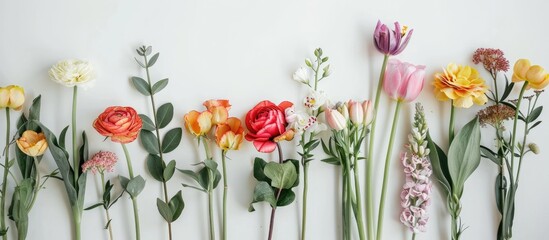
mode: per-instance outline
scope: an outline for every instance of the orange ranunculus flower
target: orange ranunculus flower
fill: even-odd
[[[537,65],[532,66],[529,60],[525,59],[519,59],[514,66],[514,71],[512,79],[513,82],[527,81],[529,83],[528,88],[532,88],[540,90],[546,87],[549,83],[549,74],[541,66]]]
[[[196,136],[200,136],[205,134],[211,130],[212,126],[212,113],[208,111],[199,112],[194,110],[184,115],[185,125],[186,129],[192,134]]]
[[[46,139],[43,133],[38,133],[32,130],[28,130],[23,132],[22,136],[16,141],[17,145],[22,152],[31,157],[35,157],[43,155],[48,146]]]
[[[21,109],[25,101],[24,89],[22,87],[15,85],[8,85],[10,86],[0,88],[0,108],[9,108],[13,109],[17,111]]]
[[[97,119],[93,122],[93,126],[97,131],[101,135],[111,138],[111,141],[121,143],[129,143],[134,141],[137,137],[142,127],[142,121],[135,110],[131,107],[114,106],[106,108],[104,112],[99,115]]]
[[[240,119],[233,117],[229,117],[226,122],[218,125],[215,133],[217,145],[223,150],[238,150],[243,140],[244,134],[244,128],[242,127]]]
[[[208,100],[203,103],[203,104],[207,109],[209,111],[212,113],[212,123],[217,125],[223,123],[227,121],[228,115],[228,110],[230,110],[231,105],[230,105],[228,100],[220,99],[222,100]]]
[[[476,69],[469,66],[462,66],[451,63],[446,68],[443,73],[436,73],[434,82],[433,84],[435,88],[435,95],[439,101],[453,100],[453,107],[466,108],[472,107],[473,103],[480,105],[487,103],[487,98],[485,94],[488,88]]]

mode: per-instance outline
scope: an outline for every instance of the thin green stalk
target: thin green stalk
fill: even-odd
[[[208,210],[209,214],[209,224],[210,238],[211,240],[215,240],[214,226],[213,213],[213,189],[209,189],[208,194],[208,206],[209,206]],[[213,181],[212,177],[210,175],[210,181]],[[211,175],[211,173],[208,174]],[[211,187],[212,186],[208,187],[211,188]]]
[[[357,226],[359,233],[359,238],[362,240],[366,239],[365,238],[364,227],[364,223],[362,213],[362,200],[360,188],[359,174],[358,165],[358,153],[354,153],[353,156],[354,161],[353,162],[354,181],[355,185],[355,191],[357,210],[356,212]],[[354,138],[354,142],[356,143],[358,139],[358,131],[355,131]]]
[[[514,162],[515,154],[516,135],[518,118],[520,110],[520,107],[524,93],[528,85],[529,84],[526,80],[520,92],[516,106],[515,117],[514,116],[513,128],[511,144],[510,153],[511,151],[511,168],[513,169],[515,165]],[[514,185],[514,180],[515,179],[511,178],[511,185]]]
[[[75,206],[72,206],[73,219],[74,223],[74,228],[75,240],[80,240],[81,238],[81,212],[78,206],[77,205],[73,205]]]
[[[302,219],[302,223],[301,240],[305,240],[306,235],[307,217],[307,203],[308,183],[308,174],[309,162],[305,163],[304,163],[303,167],[304,181],[303,194]]]
[[[458,235],[459,228],[458,224],[459,224],[457,216],[452,216],[451,227],[452,240],[459,240],[459,233]]]
[[[384,58],[380,74],[379,79],[374,105],[374,116],[371,124],[370,131],[369,145],[366,162],[366,205],[367,227],[367,231],[368,239],[373,240],[375,233],[374,215],[373,190],[373,157],[375,134],[376,124],[377,120],[377,116],[381,93],[381,90],[383,85],[385,72],[387,64],[389,57],[388,53]]]
[[[6,140],[4,168],[3,177],[1,197],[0,204],[0,216],[1,230],[7,230],[6,226],[5,217],[6,191],[7,193],[7,180],[9,172],[9,153],[10,131],[10,110],[7,106],[5,109],[6,115]],[[3,240],[7,240],[7,234],[4,234],[2,237]]]
[[[221,153],[222,158],[223,178],[224,185],[223,198],[223,204],[222,229],[223,233],[222,234],[222,240],[226,240],[227,238],[227,231],[228,233],[227,224],[227,201],[228,187],[228,183],[226,167],[226,151],[222,149],[222,155]]]
[[[38,159],[35,157],[33,157],[33,162],[35,170],[35,185],[33,191],[33,198],[30,206],[29,209],[31,209],[34,205],[36,201],[38,194],[38,193],[41,189],[40,182],[40,176],[38,166]]]
[[[343,178],[342,185],[342,193],[341,197],[342,205],[342,230],[343,238],[344,240],[348,240],[349,239],[347,231],[348,227],[347,212],[346,213],[347,207],[347,200],[346,195],[347,197],[346,190],[347,188],[346,179],[345,177],[341,177]]]
[[[268,240],[272,240],[273,232],[274,231],[275,217],[277,206],[276,204],[271,210],[271,214],[269,228],[268,236]],[[279,158],[279,163],[282,164],[284,160],[282,150],[280,144],[281,143],[276,142]],[[280,189],[278,189],[276,196],[276,202],[278,205],[278,200],[279,200],[282,189],[281,187]]]
[[[72,122],[71,126],[72,134],[72,141],[73,159],[74,181],[74,185],[76,186],[78,185],[79,169],[80,168],[79,164],[79,160],[77,144],[77,128],[76,124],[77,106],[77,98],[78,90],[77,86],[73,86],[73,92],[72,113]]]
[[[154,94],[150,94],[150,98],[152,107],[153,114],[153,118],[157,140],[158,149],[162,149],[161,143],[160,140],[160,136],[159,129],[157,121],[157,110],[155,106]],[[145,67],[147,77],[147,81],[150,88],[152,87],[149,69],[148,64],[148,60],[146,55],[142,56],[144,57]],[[164,181],[162,181],[164,200],[167,204],[169,202],[168,195],[167,183]],[[172,229],[171,222],[167,222],[168,228],[168,230],[169,240],[172,240]],[[163,154],[162,151],[159,151],[159,155],[160,159],[164,162]],[[153,89],[148,89],[151,93]]]
[[[209,224],[210,240],[215,240],[215,228],[213,214],[214,211],[213,206],[213,190],[214,175],[210,169],[208,169],[208,176],[209,180],[208,191],[208,204],[209,220]],[[212,158],[210,150],[209,143],[206,137],[205,136],[201,136],[204,149],[206,156],[208,160],[212,160]]]
[[[389,177],[389,167],[391,158],[395,135],[397,128],[399,117],[400,110],[402,103],[399,99],[396,105],[390,137],[389,144],[386,155],[383,181],[382,188],[382,192],[380,200],[377,231],[376,236],[376,240],[381,240],[383,228],[384,208],[387,189],[387,185]]]
[[[412,240],[415,240],[416,238],[416,233],[413,233],[412,238]]]
[[[515,192],[518,187],[519,179],[521,170],[522,162],[523,158],[525,154],[526,143],[528,132],[529,125],[528,122],[525,122],[524,126],[524,130],[523,137],[522,146],[519,159],[518,160],[518,168],[516,176],[515,187]],[[529,116],[531,112],[531,103],[529,100],[528,109],[528,114],[525,116]],[[535,103],[534,106],[535,108]]]
[[[136,238],[138,240],[140,240],[140,223],[138,211],[138,205],[136,197],[131,197],[133,207],[134,219],[135,230]],[[133,166],[132,168],[131,158],[128,150],[125,144],[121,143],[122,148],[123,148],[128,168],[130,179],[134,179]]]
[[[110,223],[111,220],[109,212],[107,206],[104,207],[104,208],[106,215],[106,220],[108,225],[107,226],[109,235],[109,239],[111,240],[115,239],[113,237],[112,226]],[[103,192],[106,192],[105,185],[104,173],[102,171],[100,174],[101,181],[103,188]]]
[[[448,144],[450,145],[451,144],[453,140],[455,135],[454,130],[455,132],[455,108],[453,104],[453,99],[451,102],[451,112],[449,126],[449,140]]]

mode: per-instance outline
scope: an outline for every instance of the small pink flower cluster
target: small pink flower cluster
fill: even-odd
[[[98,173],[96,172],[103,173],[106,169],[108,172],[112,172],[115,165],[118,159],[118,158],[115,153],[107,151],[101,151],[97,153],[91,158],[91,159],[85,162],[82,166],[83,173],[89,170],[94,174]]]
[[[400,217],[401,222],[411,229],[414,233],[425,232],[428,219],[426,207],[430,205],[431,197],[432,182],[429,177],[432,173],[430,162],[427,157],[421,157],[414,154],[408,156],[405,152],[401,158],[406,178],[406,182],[401,193],[401,205],[403,209]]]

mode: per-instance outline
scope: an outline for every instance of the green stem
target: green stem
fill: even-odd
[[[78,186],[79,168],[80,168],[79,164],[79,160],[77,144],[77,131],[76,122],[77,106],[77,102],[78,90],[77,86],[73,86],[73,93],[72,114],[72,122],[71,126],[72,134],[72,141],[73,159],[74,181],[74,186]]]
[[[74,228],[75,240],[80,240],[81,238],[81,211],[77,205],[73,206],[72,205],[73,218],[74,224]]]
[[[396,105],[390,137],[389,144],[386,155],[384,170],[383,182],[382,187],[382,192],[380,200],[377,232],[376,234],[377,240],[381,240],[383,228],[384,208],[387,189],[387,185],[389,177],[389,167],[391,158],[395,135],[397,128],[399,117],[400,110],[402,103],[401,101],[397,101],[397,105]]]
[[[458,217],[456,216],[452,216],[451,227],[451,232],[452,236],[451,237],[452,240],[459,240],[459,233],[458,235],[459,228],[459,224]]]
[[[513,169],[515,165],[514,163],[515,151],[516,135],[518,118],[520,110],[520,107],[524,93],[528,85],[529,84],[526,80],[520,92],[516,106],[515,117],[514,116],[513,128],[511,144],[510,153],[511,151],[511,168]],[[511,181],[511,185],[514,185],[514,179],[510,179]]]
[[[151,92],[150,97],[152,108],[153,114],[153,118],[157,140],[158,149],[162,149],[161,143],[160,140],[160,136],[159,129],[157,121],[157,110],[155,106],[154,94],[152,94],[152,90],[151,87],[152,87],[149,69],[148,64],[148,60],[146,55],[144,55],[145,68],[147,77],[147,81],[149,86],[149,91]],[[169,202],[168,195],[167,183],[164,181],[162,181],[164,200],[167,204]],[[168,232],[169,240],[172,240],[172,229],[171,222],[167,222],[168,228]],[[162,151],[159,151],[159,156],[163,163],[165,165]]]
[[[276,203],[277,203],[273,208],[272,206],[271,212],[269,228],[268,236],[268,240],[272,240],[274,228],[275,221],[275,217],[278,201],[280,197],[281,191],[282,193],[282,188],[279,188],[276,195]],[[281,165],[284,161],[282,150],[280,144],[281,143],[276,142],[279,158],[279,162]]]
[[[140,240],[140,223],[138,211],[138,205],[136,197],[131,196],[133,208],[135,229],[136,239]],[[134,179],[133,166],[132,168],[131,158],[128,150],[125,144],[121,143],[125,156],[128,168],[130,179],[130,180]]]
[[[416,238],[416,233],[413,233],[412,238],[412,240],[415,240]]]
[[[301,240],[305,240],[306,235],[307,217],[307,204],[308,184],[308,174],[309,162],[307,162],[303,164],[304,183],[303,192],[302,220],[302,225]]]
[[[382,86],[383,86],[385,72],[387,64],[389,57],[388,53],[384,58],[379,78],[374,105],[374,116],[371,125],[370,129],[370,133],[368,153],[366,161],[366,207],[367,227],[367,231],[368,239],[373,240],[375,233],[374,215],[373,190],[373,156],[375,135],[377,116],[380,99]]]
[[[227,238],[227,234],[228,230],[227,225],[227,201],[228,187],[228,183],[226,167],[226,151],[222,149],[222,155],[221,153],[222,158],[223,178],[224,183],[223,200],[223,204],[222,229],[223,233],[222,234],[222,240],[226,240]]]
[[[214,213],[213,204],[213,194],[214,186],[213,188],[214,176],[212,170],[208,169],[208,175],[209,181],[208,190],[208,206],[209,220],[209,224],[210,240],[215,240],[215,233],[214,228],[215,230],[213,214]],[[208,160],[212,160],[212,158],[210,150],[209,143],[206,137],[205,136],[201,136],[204,149],[206,156]]]
[[[1,230],[6,231],[7,231],[5,219],[6,214],[5,213],[6,196],[7,188],[7,180],[9,172],[9,153],[10,131],[10,110],[7,106],[5,109],[6,115],[6,141],[5,154],[4,169],[3,176],[2,189],[0,203],[0,218]],[[4,234],[2,237],[3,240],[7,240],[7,234]]]
[[[525,154],[525,151],[524,151],[527,146],[526,145],[527,138],[529,125],[528,122],[525,122],[524,126],[524,130],[523,137],[522,146],[519,159],[518,160],[518,169],[517,169],[515,185],[515,187],[514,185],[515,192],[518,187],[519,179],[521,171],[522,161]],[[529,101],[528,110],[528,115],[526,116],[529,116],[531,112],[530,106],[530,102]]]
[[[208,192],[208,203],[209,209],[208,207],[209,217],[209,224],[210,238],[211,240],[215,240],[214,226],[213,211],[213,189],[211,189]],[[213,180],[211,176],[210,177],[210,181],[212,181]],[[210,173],[209,173],[210,175],[212,174]],[[209,187],[211,188],[211,186]]]
[[[362,213],[362,199],[361,195],[359,178],[358,161],[358,153],[354,153],[353,158],[354,159],[353,166],[354,178],[355,188],[355,192],[357,209],[356,214],[357,222],[357,226],[359,233],[359,237],[361,240],[365,240],[364,225]],[[358,134],[358,130],[356,130],[354,135],[355,139],[355,143],[357,142]]]
[[[108,225],[107,226],[109,235],[109,239],[111,240],[115,239],[113,237],[112,226],[110,223],[111,220],[109,212],[107,206],[104,207],[104,208],[106,215],[106,220]],[[106,191],[105,184],[104,174],[102,171],[100,174],[101,181],[103,188],[103,193],[107,192]]]
[[[343,238],[344,240],[348,240],[349,239],[347,231],[349,227],[348,228],[347,211],[346,213],[347,207],[347,190],[346,192],[347,186],[346,179],[343,175],[342,177],[342,193],[341,197],[342,205],[342,230]]]
[[[451,144],[453,140],[455,135],[454,130],[455,132],[455,108],[453,104],[453,99],[451,102],[451,112],[449,126],[449,140],[448,144],[450,145]]]
[[[33,191],[33,196],[32,201],[29,207],[29,210],[33,207],[36,201],[38,194],[38,193],[41,189],[40,182],[40,176],[38,166],[38,159],[35,157],[33,157],[33,162],[35,170],[35,185]]]

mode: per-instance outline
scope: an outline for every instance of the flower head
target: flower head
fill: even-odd
[[[493,105],[486,108],[478,112],[479,121],[481,126],[485,127],[486,125],[490,125],[495,127],[499,125],[503,128],[502,122],[504,121],[513,119],[515,115],[515,110],[509,106],[504,104],[499,104],[497,105]]]
[[[216,124],[214,125],[225,123],[223,122],[227,121],[228,116],[228,112],[230,109],[231,105],[230,105],[228,100],[227,100],[221,99],[223,100],[209,100],[204,102],[203,104],[212,115],[212,124]]]
[[[505,57],[503,51],[499,49],[485,48],[480,48],[475,51],[473,58],[473,62],[476,64],[482,63],[485,69],[490,72],[504,72],[508,71],[509,67],[509,61]]]
[[[199,136],[204,135],[210,131],[212,127],[213,122],[212,121],[213,116],[211,112],[207,111],[199,112],[194,110],[184,115],[185,126],[188,131],[192,134],[196,136]]]
[[[407,31],[408,28],[405,26],[401,28],[400,24],[397,22],[394,23],[395,27],[394,31],[390,29],[384,24],[383,24],[378,20],[373,36],[376,49],[380,52],[386,55],[397,55],[403,51],[406,47],[412,35],[414,29]]]
[[[90,160],[85,161],[83,165],[82,166],[82,171],[85,172],[89,170],[91,170],[94,175],[98,172],[102,174],[104,173],[104,171],[112,172],[114,167],[118,159],[118,158],[115,153],[107,151],[101,151],[95,154],[94,154]]]
[[[528,59],[519,59],[514,66],[514,71],[512,79],[513,82],[527,81],[529,83],[528,88],[533,88],[537,90],[540,90],[546,87],[549,83],[549,74],[545,70],[545,69],[538,65],[532,65]]]
[[[462,66],[451,63],[444,70],[444,72],[435,74],[435,79],[433,84],[435,88],[435,95],[439,101],[453,100],[453,106],[461,108],[470,108],[474,103],[478,105],[483,105],[487,102],[487,98],[485,94],[488,88],[476,69],[469,66]]]
[[[10,108],[17,111],[22,109],[22,107],[25,101],[24,89],[22,87],[15,85],[10,85],[6,87],[0,87],[0,108]]]
[[[304,67],[300,67],[292,76],[293,79],[298,82],[308,85],[310,76],[309,75],[308,69]]]
[[[134,141],[137,137],[142,127],[142,120],[137,113],[132,107],[112,106],[104,110],[93,123],[93,127],[97,130],[98,133],[106,137],[110,137],[111,141],[119,143],[129,143]]]
[[[419,157],[415,155],[409,156],[407,154],[403,154],[401,158],[406,177],[406,181],[401,192],[401,205],[403,209],[400,218],[401,222],[410,229],[414,233],[424,232],[429,218],[427,214],[427,206],[429,206],[431,201],[431,195],[432,183],[429,177],[432,173],[430,162],[426,157]]]
[[[328,101],[326,93],[323,91],[316,91],[312,89],[311,88],[309,94],[303,101],[303,103],[306,108],[312,111],[316,110],[322,106]]]
[[[244,132],[240,119],[233,117],[229,117],[226,122],[218,125],[215,132],[216,142],[219,147],[223,150],[238,150],[243,140]]]
[[[333,129],[337,131],[344,130],[347,126],[347,120],[343,114],[342,114],[338,111],[334,109],[327,108],[325,111],[325,118],[329,126]]]
[[[425,73],[425,66],[421,65],[414,65],[406,62],[402,62],[396,59],[390,59],[387,65],[387,69],[385,73],[385,79],[383,84],[383,88],[390,97],[398,101],[404,101],[409,102],[415,100],[423,88]]]
[[[273,152],[276,148],[276,142],[284,140],[292,140],[294,131],[290,129],[287,129],[288,124],[286,120],[285,110],[293,105],[291,102],[285,101],[278,105],[266,100],[259,103],[247,113],[245,121],[248,132],[245,136],[245,139],[253,142],[254,146],[259,152],[268,153]]]
[[[94,80],[95,76],[92,66],[86,61],[72,59],[70,60],[60,61],[52,67],[49,71],[49,75],[51,80],[60,84],[64,86],[69,87],[77,86],[81,85],[85,87],[88,86]]]
[[[318,122],[318,119],[314,116],[312,116],[307,113],[299,111],[300,112],[296,112],[294,106],[285,109],[286,120],[288,123],[288,127],[295,130],[298,135],[301,135],[306,132],[317,132],[324,131],[327,127],[323,124]]]
[[[18,147],[22,152],[31,157],[35,157],[43,155],[48,146],[46,139],[43,133],[38,133],[34,131],[30,130],[26,130],[16,142]]]

